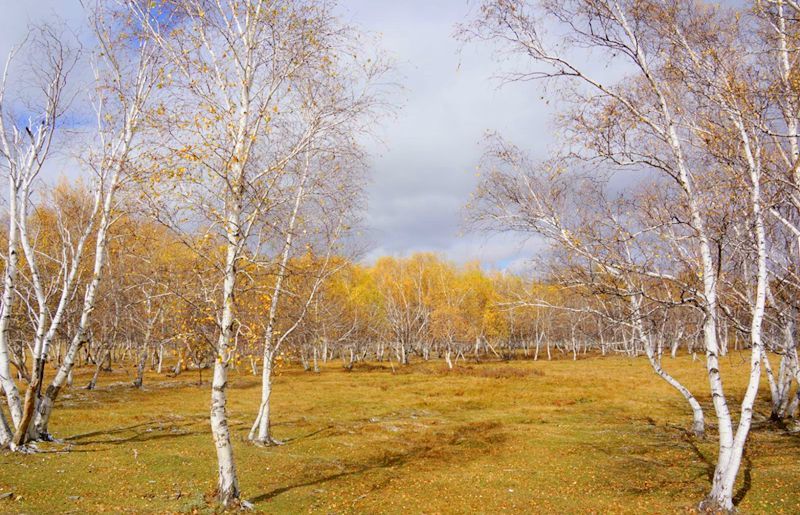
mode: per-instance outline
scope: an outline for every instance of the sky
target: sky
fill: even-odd
[[[395,63],[395,74],[402,86],[391,100],[399,109],[376,130],[377,139],[368,143],[371,159],[371,177],[364,223],[370,249],[363,259],[371,261],[382,255],[405,256],[418,251],[436,252],[458,263],[480,260],[486,268],[509,269],[520,268],[532,257],[539,244],[507,235],[493,236],[464,231],[464,207],[477,183],[477,169],[487,131],[497,132],[536,156],[545,157],[552,142],[552,112],[534,83],[501,86],[493,76],[500,70],[490,48],[479,44],[463,45],[452,36],[457,23],[466,21],[477,0],[340,0],[340,9],[345,20],[379,37],[382,48]],[[24,36],[27,24],[50,20],[64,20],[67,25],[80,25],[83,12],[77,0],[0,0],[0,57]]]
[[[418,251],[433,251],[459,263],[478,259],[488,268],[518,267],[530,258],[535,244],[507,236],[490,236],[463,231],[464,207],[477,183],[477,169],[487,131],[495,131],[534,153],[544,156],[551,142],[551,113],[534,84],[501,86],[493,77],[499,70],[491,49],[485,46],[461,44],[452,36],[457,23],[466,21],[476,3],[463,0],[409,0],[397,1],[375,0],[351,0],[341,3],[348,19],[381,37],[383,47],[394,61],[404,89],[397,97],[400,108],[395,118],[387,120],[379,134],[383,142],[372,147],[372,183],[369,189],[369,206],[366,219],[374,245],[367,259],[383,255],[405,255]]]

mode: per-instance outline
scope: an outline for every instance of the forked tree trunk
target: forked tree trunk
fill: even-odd
[[[83,304],[79,321],[75,334],[71,340],[63,361],[51,383],[40,400],[34,422],[36,438],[41,439],[50,439],[49,430],[49,420],[57,397],[64,386],[67,378],[71,376],[76,357],[88,340],[90,318],[93,311],[104,267],[108,237],[108,231],[112,222],[111,212],[123,165],[126,150],[112,171],[107,190],[103,199],[101,214],[95,244],[95,252],[92,276],[84,294]],[[126,148],[130,143],[132,136],[132,128],[126,131]]]
[[[726,404],[722,413],[718,410],[720,442],[720,452],[713,479],[711,492],[701,505],[703,509],[726,511],[733,511],[733,491],[752,422],[753,408],[759,388],[763,348],[762,331],[768,285],[766,231],[763,223],[761,197],[761,172],[759,158],[752,153],[749,134],[745,129],[741,118],[729,113],[731,120],[739,130],[743,149],[749,166],[751,202],[753,220],[755,247],[757,254],[757,280],[752,312],[750,331],[751,354],[750,363],[750,378],[741,405],[739,424],[734,435],[732,422]],[[719,378],[718,361],[715,353],[716,347],[712,345],[711,351],[707,347],[707,366],[715,365],[716,370],[709,369],[709,375],[712,379],[712,395],[718,390],[724,403],[724,395],[720,378],[715,385],[714,375]],[[713,270],[705,269],[706,273],[713,274]],[[712,264],[709,255],[708,264]],[[714,396],[715,404],[718,397]]]

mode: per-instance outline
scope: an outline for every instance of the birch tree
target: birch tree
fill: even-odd
[[[153,45],[138,37],[131,29],[131,18],[113,2],[97,4],[87,11],[97,44],[92,63],[94,82],[92,102],[97,120],[96,145],[85,158],[84,163],[93,173],[93,217],[78,241],[80,250],[73,253],[73,263],[78,263],[83,255],[83,248],[90,234],[94,239],[94,251],[91,275],[85,288],[80,318],[65,357],[50,385],[42,396],[40,374],[35,389],[29,389],[31,400],[26,399],[26,412],[29,416],[18,429],[17,438],[21,441],[24,437],[21,428],[33,439],[49,439],[48,422],[56,399],[71,373],[77,353],[86,342],[88,332],[104,267],[109,228],[115,219],[116,196],[123,180],[132,174],[131,159],[136,152],[146,115],[146,105],[159,77],[156,52]],[[61,302],[40,347],[42,357],[46,359],[49,343],[57,328],[62,308]],[[61,294],[63,303],[72,297],[65,297],[69,287],[66,282]],[[31,256],[30,263],[36,263],[32,253],[26,251],[26,257]]]
[[[336,64],[334,68],[304,70],[304,74],[296,79],[300,105],[298,111],[309,136],[306,146],[287,168],[295,170],[288,193],[290,201],[282,223],[269,232],[277,237],[278,245],[274,262],[275,273],[264,330],[262,369],[262,402],[249,436],[251,441],[264,445],[280,443],[269,435],[269,402],[271,394],[273,364],[282,344],[301,326],[320,287],[341,265],[340,260],[332,261],[333,254],[342,250],[341,243],[345,233],[352,228],[354,215],[361,205],[364,176],[364,154],[357,139],[367,134],[374,123],[383,99],[376,85],[387,69],[379,56],[349,59],[346,48],[354,42],[344,39],[338,42],[338,54],[334,53],[325,58]],[[309,290],[304,293],[285,291],[290,261],[304,246],[306,251],[322,257]],[[302,300],[293,320],[279,336],[275,334],[281,297],[287,293]],[[256,245],[254,260],[260,261],[260,245]]]
[[[20,105],[14,105],[14,99],[8,92],[11,67],[20,50],[13,49],[6,62],[0,87],[0,152],[2,167],[8,182],[8,246],[5,258],[4,286],[0,319],[0,379],[9,407],[14,428],[14,445],[18,446],[26,442],[25,431],[31,416],[33,395],[38,392],[44,370],[46,299],[40,283],[37,287],[39,326],[34,351],[34,375],[23,406],[17,387],[10,374],[8,354],[10,320],[13,309],[19,271],[19,252],[21,246],[27,258],[34,255],[27,229],[28,214],[36,182],[50,155],[58,123],[69,103],[67,80],[76,62],[76,54],[53,28],[43,27],[30,32],[31,49],[37,52],[37,60],[31,64],[31,74],[38,85],[38,97],[23,116],[14,116]],[[33,277],[37,282],[35,258],[29,266]],[[67,296],[70,290],[66,289],[62,292]]]

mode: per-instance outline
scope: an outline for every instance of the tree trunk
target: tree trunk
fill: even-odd
[[[144,371],[148,357],[148,349],[146,344],[141,353],[138,364],[137,369],[137,374],[136,378],[133,383],[133,386],[137,388],[142,388],[143,386]]]
[[[158,375],[162,374],[163,358],[164,352],[164,348],[163,343],[159,345],[158,360],[157,365],[157,369],[156,371]]]
[[[748,162],[751,182],[751,204],[753,219],[755,247],[757,252],[757,280],[750,329],[751,352],[749,381],[741,405],[741,414],[736,433],[732,435],[732,425],[726,404],[722,414],[724,418],[719,416],[720,452],[712,484],[711,493],[701,505],[702,509],[733,511],[733,491],[751,424],[754,404],[757,396],[760,380],[763,348],[762,335],[762,327],[765,310],[768,281],[766,231],[764,225],[761,208],[761,173],[759,165],[751,151],[748,134],[740,118],[733,118],[742,138],[743,148]],[[709,375],[712,379],[712,392],[716,407],[718,390],[724,403],[721,379],[714,381],[712,371],[719,378],[718,362],[714,350],[707,347],[707,363],[710,368],[712,357],[716,370],[709,369]],[[713,275],[713,270],[703,270]],[[712,264],[709,255],[708,264]]]
[[[81,348],[88,340],[87,336],[91,314],[94,310],[97,295],[104,268],[109,229],[112,222],[111,211],[125,156],[133,134],[128,130],[125,151],[115,164],[109,181],[108,188],[103,199],[102,209],[96,237],[93,269],[91,279],[84,294],[84,300],[78,325],[75,333],[68,348],[63,362],[41,400],[38,407],[34,424],[37,438],[50,439],[48,426],[51,413],[57,397],[71,373],[78,353]]]
[[[451,347],[449,343],[445,351],[445,359],[449,369],[453,370],[453,363],[451,357],[452,352]]]
[[[4,276],[4,283],[0,319],[0,386],[5,394],[12,422],[15,427],[19,425],[22,418],[22,406],[19,392],[10,371],[10,364],[8,352],[9,330],[15,291],[18,266],[17,231],[17,210],[16,206],[18,194],[18,188],[13,177],[9,173],[9,211],[8,254]]]
[[[225,506],[236,503],[240,496],[237,473],[234,461],[230,434],[227,420],[226,405],[227,367],[225,360],[217,359],[215,363],[212,385],[210,420],[213,438],[216,446],[218,465],[218,499]]]
[[[693,414],[693,423],[692,430],[696,437],[700,438],[704,437],[705,433],[704,413],[699,403],[690,391],[677,380],[665,371],[661,365],[660,354],[656,355],[651,340],[645,332],[641,319],[642,313],[640,296],[631,294],[630,298],[633,314],[633,318],[632,322],[636,333],[641,341],[647,358],[656,374],[679,392],[686,400],[690,406]]]
[[[95,389],[99,376],[99,374],[102,369],[103,365],[105,362],[105,357],[98,361],[95,367],[94,373],[90,381],[84,389],[91,390]]]
[[[13,435],[9,426],[2,408],[0,408],[0,449],[5,448],[11,445],[13,437]],[[0,396],[4,393],[0,385]]]
[[[282,443],[272,437],[270,429],[270,404],[272,388],[272,374],[274,366],[274,350],[270,346],[265,349],[263,366],[262,371],[262,384],[261,401],[258,414],[247,438],[252,442],[263,446],[278,445]]]

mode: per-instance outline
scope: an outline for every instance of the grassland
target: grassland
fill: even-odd
[[[242,491],[259,512],[377,513],[690,512],[708,489],[715,451],[713,428],[709,439],[699,442],[684,433],[691,420],[683,400],[653,374],[645,360],[621,358],[470,364],[449,373],[442,363],[416,364],[395,373],[387,366],[362,366],[349,373],[332,363],[318,375],[287,367],[276,380],[273,408],[275,437],[286,440],[282,447],[255,448],[244,441],[258,403],[259,383],[253,376],[237,375],[230,384],[230,414]],[[170,380],[149,375],[142,392],[126,386],[131,377],[121,369],[102,377],[98,391],[70,390],[63,396],[51,428],[64,442],[40,445],[40,454],[0,454],[0,495],[14,492],[0,501],[1,512],[213,512],[208,502],[215,483],[215,456],[207,421],[208,383],[198,386],[196,372]],[[766,421],[767,399],[763,396],[736,497],[743,512],[800,513],[800,436]],[[699,394],[713,423],[702,362],[686,358],[665,361],[665,366]],[[742,355],[726,357],[727,388],[735,397],[743,392],[746,370]]]

